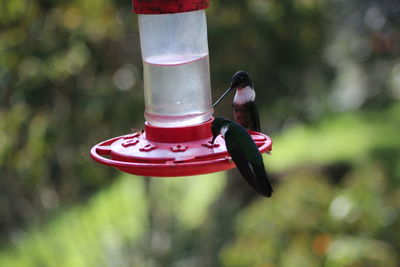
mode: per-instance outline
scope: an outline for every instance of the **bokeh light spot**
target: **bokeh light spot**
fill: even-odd
[[[337,196],[332,202],[330,206],[330,212],[333,217],[338,219],[342,219],[347,216],[350,212],[353,205],[352,203],[347,197],[343,196]]]
[[[82,22],[82,16],[80,10],[77,8],[69,8],[64,14],[63,19],[63,23],[65,27],[72,29],[78,27]]]

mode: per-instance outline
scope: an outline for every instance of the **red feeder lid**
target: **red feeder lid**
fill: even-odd
[[[131,174],[154,177],[167,177],[186,176],[204,174],[230,169],[235,167],[234,163],[231,159],[226,149],[225,142],[221,136],[217,137],[213,145],[210,143],[212,135],[210,130],[212,119],[204,123],[188,127],[168,128],[155,127],[146,123],[144,131],[117,137],[104,141],[94,146],[91,150],[91,157],[98,162],[110,166],[115,167],[123,171]],[[261,153],[271,151],[272,145],[272,140],[267,136],[261,133],[249,131],[254,141],[258,147]]]
[[[209,0],[132,0],[133,8],[133,12],[137,14],[162,14],[177,13],[193,11],[205,9],[209,6]]]

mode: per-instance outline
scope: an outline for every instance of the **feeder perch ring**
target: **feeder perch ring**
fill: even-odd
[[[204,123],[188,127],[168,128],[155,127],[148,124],[145,125],[145,131],[116,137],[102,142],[94,146],[91,150],[91,157],[99,163],[117,168],[124,172],[137,175],[152,177],[166,177],[187,176],[204,174],[231,169],[235,167],[234,161],[228,160],[230,156],[227,151],[224,140],[222,136],[218,136],[213,144],[210,143],[212,135],[210,130],[212,119]],[[272,148],[272,140],[265,134],[252,131],[248,131],[261,153],[270,152]]]

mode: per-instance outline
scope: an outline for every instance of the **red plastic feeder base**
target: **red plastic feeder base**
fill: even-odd
[[[157,127],[150,125],[146,122],[144,131],[117,137],[104,141],[94,146],[91,150],[91,157],[98,162],[110,166],[115,167],[127,173],[144,176],[157,177],[169,177],[186,176],[204,174],[231,169],[235,167],[234,163],[231,159],[226,149],[225,142],[221,136],[217,137],[213,145],[210,142],[212,137],[211,130],[211,123],[213,119],[204,123],[192,126],[184,127],[167,128]],[[272,148],[272,141],[268,136],[258,132],[249,131],[260,152],[270,152]]]

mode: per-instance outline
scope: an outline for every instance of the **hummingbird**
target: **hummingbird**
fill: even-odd
[[[253,82],[248,74],[244,71],[237,71],[232,77],[230,86],[227,90],[216,102],[213,106],[213,108],[233,89],[237,89],[233,101],[233,114],[234,120],[245,128],[254,131],[260,132],[260,126],[259,113],[254,101],[256,96],[253,84]]]
[[[273,191],[271,184],[269,182],[265,169],[262,156],[247,130],[239,124],[221,117],[216,117],[212,123],[211,128],[213,137],[211,143],[213,144],[217,136],[221,134],[224,138],[228,152],[241,174],[250,186],[254,188],[257,192],[267,197],[270,197]]]

